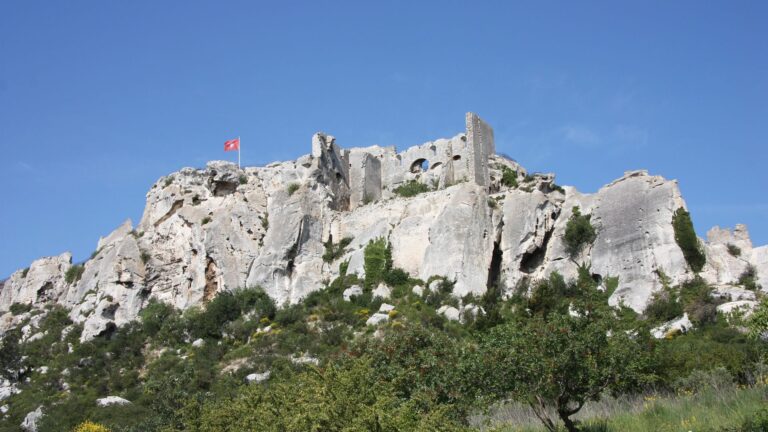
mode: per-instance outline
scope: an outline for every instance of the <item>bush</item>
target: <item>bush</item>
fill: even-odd
[[[111,432],[108,428],[99,424],[88,421],[85,421],[74,428],[71,432]]]
[[[671,288],[666,287],[661,290],[653,294],[643,313],[644,317],[654,323],[663,323],[679,317],[683,315],[684,311],[683,305],[678,300],[677,296]]]
[[[419,182],[415,180],[411,180],[406,183],[394,189],[393,192],[398,195],[404,197],[412,197],[425,192],[429,192],[429,186],[425,184]]]
[[[212,221],[211,217],[207,216],[205,216],[201,221],[201,225],[205,225],[211,222]]]
[[[518,175],[517,171],[513,170],[505,165],[501,167],[502,172],[502,176],[501,181],[502,185],[511,188],[517,188],[518,184],[517,179]]]
[[[248,179],[246,175],[242,174],[238,177],[239,184],[242,185],[246,184],[248,181]]]
[[[735,257],[739,257],[741,254],[741,249],[735,245],[730,243],[727,246],[728,253]]]
[[[15,316],[25,313],[31,310],[32,309],[32,305],[27,303],[19,303],[15,302],[10,306],[9,311]]]
[[[84,271],[84,266],[81,264],[77,264],[71,266],[65,273],[65,281],[67,284],[71,284],[75,283],[80,280]]]
[[[338,244],[334,244],[331,237],[325,244],[325,251],[323,257],[324,262],[330,263],[338,259],[346,253],[346,247],[354,240],[350,237],[344,237]]]
[[[364,284],[367,289],[371,289],[384,279],[384,277],[391,268],[392,264],[391,251],[388,244],[384,238],[377,238],[379,239],[369,241],[368,245],[364,248],[364,260],[365,280]]]
[[[726,368],[719,366],[707,371],[695,370],[686,377],[677,379],[673,384],[673,388],[679,393],[684,392],[699,393],[710,390],[714,390],[720,392],[735,387],[735,380],[732,374]]]
[[[384,278],[384,282],[388,285],[394,287],[404,285],[408,283],[410,278],[409,274],[403,270],[399,268],[394,268],[385,273]]]
[[[701,271],[706,262],[706,258],[702,250],[697,237],[690,217],[690,213],[680,207],[673,215],[673,227],[676,241],[682,252],[691,270],[697,273]]]
[[[292,196],[300,187],[301,186],[297,183],[290,183],[287,188],[287,192],[289,196]]]
[[[740,276],[738,282],[741,285],[746,289],[754,291],[760,291],[761,287],[757,282],[757,269],[750,263],[745,270]]]
[[[573,257],[579,253],[585,245],[590,244],[596,239],[596,231],[590,221],[592,215],[582,215],[578,206],[574,206],[572,215],[567,223],[564,238],[567,252]]]

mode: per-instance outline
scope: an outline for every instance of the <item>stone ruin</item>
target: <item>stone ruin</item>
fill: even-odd
[[[377,145],[368,147],[344,149],[336,144],[334,137],[320,133],[315,134],[312,141],[312,157],[319,161],[319,165],[326,167],[337,180],[334,190],[339,210],[351,210],[369,202],[391,197],[398,186],[414,180],[427,185],[433,190],[439,190],[463,182],[471,182],[487,189],[490,185],[489,158],[495,154],[494,130],[475,113],[466,113],[466,132],[449,139],[439,139],[398,152],[395,146],[382,147]],[[325,184],[335,184],[332,180]]]

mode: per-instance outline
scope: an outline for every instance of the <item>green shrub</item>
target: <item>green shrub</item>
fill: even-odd
[[[407,272],[399,268],[393,268],[385,273],[384,278],[384,282],[388,285],[394,287],[405,285],[409,282],[410,277]]]
[[[167,176],[164,182],[164,187],[166,187],[170,186],[173,182],[174,181],[174,177],[172,176]]]
[[[727,246],[728,253],[735,257],[739,257],[741,254],[741,249],[735,245],[730,243]]]
[[[75,283],[80,280],[84,271],[84,265],[80,264],[76,264],[71,266],[65,273],[65,281],[67,284],[71,284]]]
[[[287,192],[289,196],[292,196],[300,187],[301,186],[297,183],[290,183],[287,188]]]
[[[323,256],[323,260],[329,263],[334,261],[338,259],[346,253],[346,248],[354,239],[350,237],[346,237],[341,239],[341,240],[338,244],[334,244],[331,237],[325,244],[325,251]]]
[[[574,206],[572,212],[571,216],[567,223],[564,238],[567,252],[573,257],[579,253],[585,245],[591,244],[596,238],[596,231],[590,220],[592,215],[582,215],[578,206]]]
[[[142,263],[146,264],[147,263],[148,263],[151,258],[151,254],[150,253],[146,251],[142,251],[140,256],[141,258]]]
[[[673,215],[673,224],[675,239],[683,254],[690,268],[697,273],[701,271],[706,262],[706,258],[702,250],[697,237],[690,217],[690,213],[683,208],[679,208]]]
[[[368,245],[364,248],[364,260],[365,280],[364,284],[367,289],[371,289],[384,280],[384,276],[392,267],[391,249],[384,238],[377,238],[379,239],[369,241]]]
[[[429,192],[429,186],[425,184],[419,182],[415,180],[411,180],[406,183],[394,189],[393,192],[398,195],[404,197],[412,197],[425,192]]]
[[[212,220],[212,218],[208,216],[205,216],[201,221],[201,225],[205,225],[211,222]]]
[[[242,174],[238,177],[239,184],[242,185],[246,184],[248,181],[248,179],[246,175]]]
[[[757,269],[751,264],[749,264],[743,273],[739,276],[738,284],[742,285],[746,289],[754,291],[758,291],[762,288],[757,282]]]
[[[501,181],[502,185],[511,188],[518,188],[517,176],[518,178],[518,172],[506,166],[501,167],[502,172],[502,176]]]
[[[643,313],[644,317],[654,323],[664,323],[683,315],[684,311],[683,304],[679,302],[676,294],[670,287],[666,287],[661,290],[653,293]]]
[[[22,270],[21,278],[26,278],[30,269],[27,267]]]
[[[25,313],[31,310],[32,309],[32,305],[28,303],[19,303],[15,302],[10,306],[9,311],[15,316]]]
[[[719,366],[709,370],[695,370],[685,377],[677,379],[673,384],[673,388],[678,392],[685,392],[698,393],[713,389],[717,391],[722,391],[735,388],[735,378],[725,367]]]

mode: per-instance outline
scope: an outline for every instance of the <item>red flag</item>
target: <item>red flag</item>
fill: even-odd
[[[239,137],[234,139],[226,141],[225,140],[224,147],[224,151],[232,151],[239,150],[240,146],[240,139]]]

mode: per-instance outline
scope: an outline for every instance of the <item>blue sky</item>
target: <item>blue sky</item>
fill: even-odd
[[[244,1],[56,1],[13,0],[0,2],[0,182],[3,194],[0,216],[0,278],[40,257],[72,250],[76,261],[89,257],[98,240],[127,218],[140,219],[147,189],[157,178],[186,166],[203,166],[206,161],[234,157],[221,151],[223,140],[239,135],[243,138],[243,164],[254,165],[295,158],[309,152],[311,134],[320,130],[333,134],[342,146],[395,145],[402,148],[463,131],[463,113],[476,111],[496,129],[497,148],[532,170],[557,173],[557,181],[591,193],[628,170],[641,168],[679,181],[700,237],[712,225],[748,224],[755,244],[768,244],[767,152],[768,133],[768,2],[641,1],[637,2],[344,1],[268,2]]]

